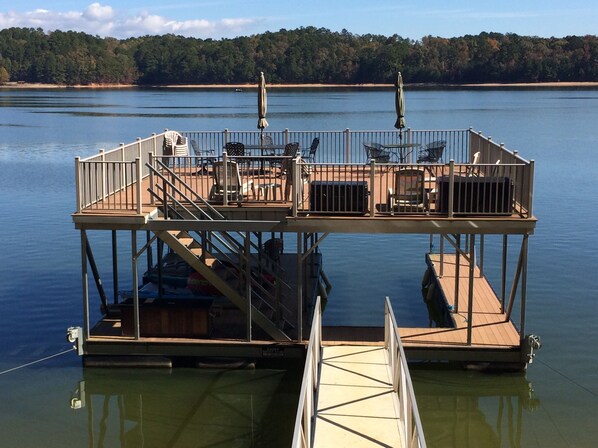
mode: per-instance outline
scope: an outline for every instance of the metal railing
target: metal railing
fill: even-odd
[[[302,384],[296,416],[292,444],[292,448],[307,448],[312,446],[313,442],[313,431],[317,400],[317,390],[319,375],[321,364],[321,343],[322,339],[321,332],[321,300],[319,295],[315,302],[311,330],[306,355]]]
[[[415,448],[425,448],[426,444],[412,383],[403,347],[401,342],[395,316],[389,298],[385,298],[385,324],[384,328],[385,336],[385,348],[387,349],[393,384],[393,388],[399,399],[399,419],[402,425],[402,430],[403,442],[401,446]]]
[[[409,213],[450,216],[481,215],[518,215],[522,218],[532,218],[534,162],[523,159],[517,153],[472,130],[406,131],[400,135],[398,131],[287,131],[267,132],[277,146],[296,140],[305,152],[316,136],[320,141],[314,160],[295,163],[290,177],[288,169],[281,169],[285,158],[278,156],[244,156],[235,158],[240,168],[241,185],[247,187],[243,201],[291,203],[294,215],[305,213],[368,213],[371,217]],[[96,155],[76,162],[77,212],[87,209],[109,209],[141,212],[141,184],[136,181],[150,175],[146,163],[158,158],[172,168],[199,196],[209,199],[214,183],[210,170],[213,163],[227,157],[223,148],[226,142],[242,141],[248,144],[259,144],[260,131],[225,131],[182,132],[189,142],[200,151],[197,155],[181,156],[163,155],[164,134],[156,134]],[[394,201],[398,191],[399,172],[406,169],[424,170],[426,195],[425,206],[416,205],[401,206],[401,201]],[[337,188],[330,183],[343,183],[350,186],[347,194],[361,194],[365,184],[366,205],[350,202],[354,200],[362,201],[363,197],[347,199],[347,195],[342,196],[341,201],[349,201],[350,206],[331,206],[324,201],[324,188]],[[444,144],[443,157],[436,163],[418,163],[420,152],[438,140]],[[389,160],[384,163],[367,160],[364,143],[388,145]],[[398,143],[409,146],[400,154],[391,148]]]

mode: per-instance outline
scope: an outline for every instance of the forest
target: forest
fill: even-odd
[[[487,33],[451,38],[426,36],[419,40],[404,39],[398,35],[353,34],[347,31],[335,32],[322,28],[304,27],[221,40],[190,38],[174,35],[148,36],[125,39],[104,38],[74,31],[45,32],[41,29],[25,28],[8,28],[0,31],[0,82],[46,83],[63,85],[128,84],[147,86],[195,84],[240,84],[256,82],[258,73],[263,70],[270,84],[305,83],[346,84],[391,83],[397,70],[401,71],[405,82],[412,84],[436,84],[598,81],[598,38],[592,35],[543,38],[513,34]]]

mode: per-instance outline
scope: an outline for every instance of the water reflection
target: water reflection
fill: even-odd
[[[222,446],[248,447],[265,446],[289,446],[297,402],[298,378],[287,370],[271,369],[235,370],[205,369],[178,369],[171,371],[128,369],[84,369],[78,389],[70,401],[71,408],[87,414],[89,447],[119,447]]]
[[[489,374],[477,372],[456,371],[440,368],[432,369],[428,366],[424,368],[414,368],[411,372],[428,447],[509,447],[522,447],[522,432],[524,413],[536,410],[540,402],[534,395],[532,386],[523,374]]]

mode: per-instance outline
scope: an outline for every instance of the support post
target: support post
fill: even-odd
[[[112,230],[112,259],[113,281],[113,300],[114,304],[118,304],[118,294],[119,284],[118,279],[119,281],[118,272],[118,262],[117,239],[117,234],[116,230]]]
[[[441,278],[443,277],[444,269],[444,247],[445,235],[441,233],[440,238],[440,268],[439,277]]]
[[[302,233],[298,232],[297,235],[297,332],[297,341],[301,342],[303,338],[302,331],[303,333],[303,287],[302,283],[303,277],[302,237]]]
[[[468,302],[468,309],[467,332],[467,344],[469,347],[472,343],[472,315],[473,311],[474,289],[474,280],[475,258],[475,234],[471,234],[469,237],[469,279]]]
[[[528,240],[529,236],[527,234],[523,236],[523,245],[522,249],[523,255],[522,266],[521,283],[520,326],[519,330],[521,338],[525,337],[525,326],[526,308],[527,276],[527,265],[528,245],[529,241]]]
[[[137,253],[136,230],[132,230],[131,233],[132,264],[132,277],[133,299],[134,328],[134,336],[136,340],[140,339],[139,305],[138,282],[137,257]]]
[[[457,313],[459,312],[459,294],[460,272],[460,255],[461,247],[460,245],[461,235],[455,235],[456,244],[455,257],[455,288],[454,292],[455,296],[455,307],[454,312]]]
[[[83,309],[83,314],[84,324],[83,328],[85,339],[89,338],[90,334],[89,315],[89,289],[88,280],[87,257],[87,236],[85,230],[81,230],[81,249],[82,271],[82,287]]]
[[[508,235],[503,235],[502,263],[501,282],[501,312],[504,313],[505,311],[506,287],[507,265]]]
[[[485,237],[483,233],[481,236],[480,234],[480,246],[479,267],[479,277],[482,278],[484,274],[484,263],[485,243]]]
[[[517,267],[513,281],[510,294],[507,308],[506,317],[505,321],[509,321],[512,311],[516,294],[517,288],[521,274],[524,260],[524,253],[526,249],[526,242],[525,238],[521,247]]]
[[[252,339],[252,304],[251,281],[251,263],[250,250],[251,252],[250,232],[246,231],[245,234],[245,239],[244,243],[245,247],[245,289],[246,303],[247,307],[246,314],[247,321],[246,322],[247,328],[246,338],[249,343]]]

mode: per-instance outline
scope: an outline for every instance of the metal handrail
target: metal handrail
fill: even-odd
[[[315,303],[309,342],[307,349],[306,358],[302,380],[302,384],[296,416],[292,444],[292,448],[307,448],[312,447],[315,421],[314,421],[317,399],[317,387],[322,358],[321,351],[321,298],[318,296]]]
[[[385,347],[388,351],[388,357],[392,378],[394,391],[398,394],[400,407],[399,414],[399,418],[403,426],[402,430],[403,440],[401,446],[415,448],[425,448],[426,444],[425,439],[406,358],[399,334],[395,316],[389,298],[385,298],[385,324],[384,328],[385,338]]]

